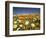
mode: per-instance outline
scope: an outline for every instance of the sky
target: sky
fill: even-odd
[[[18,7],[13,7],[13,15],[20,14],[27,14],[36,13],[40,13],[40,8],[30,8]]]

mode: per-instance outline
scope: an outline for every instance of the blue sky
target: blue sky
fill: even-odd
[[[27,14],[36,13],[40,13],[40,8],[30,8],[18,7],[13,7],[13,15],[20,14]]]

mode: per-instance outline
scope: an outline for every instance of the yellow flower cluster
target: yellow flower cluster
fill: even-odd
[[[40,16],[38,15],[17,15],[19,16],[14,16],[13,19],[13,31],[17,31],[22,30],[20,31],[25,30],[40,30]]]

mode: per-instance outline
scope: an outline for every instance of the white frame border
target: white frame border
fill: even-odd
[[[10,11],[9,12],[9,21],[10,19],[9,26],[9,33],[10,35],[14,35],[27,34],[34,34],[39,33],[43,33],[43,18],[42,20],[43,16],[43,5],[39,5],[27,4],[22,4],[10,3],[9,5],[10,9],[9,7]],[[41,19],[40,26],[40,30],[36,30],[26,31],[13,31],[13,7],[22,7],[35,8],[40,8],[40,21]],[[11,27],[11,25],[12,25],[12,26]]]

